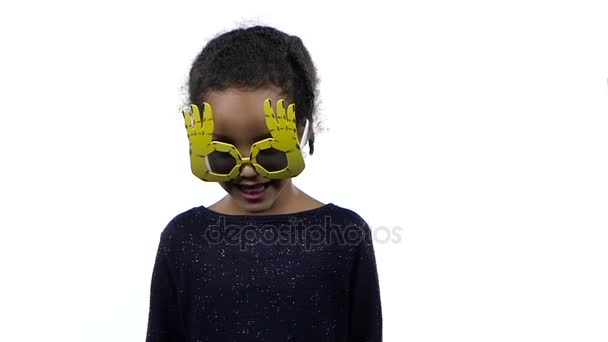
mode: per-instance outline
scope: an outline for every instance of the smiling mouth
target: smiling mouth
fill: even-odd
[[[271,182],[264,182],[266,183],[250,184],[235,184],[235,185],[241,192],[245,194],[254,195],[263,192],[269,186]]]

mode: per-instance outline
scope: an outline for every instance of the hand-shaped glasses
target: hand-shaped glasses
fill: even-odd
[[[289,105],[286,112],[282,98],[277,104],[277,113],[273,110],[270,99],[266,99],[264,103],[265,118],[271,137],[254,143],[251,147],[249,157],[243,157],[234,145],[227,143],[213,140],[213,132],[214,128],[212,108],[208,103],[203,102],[203,115],[202,119],[198,106],[193,103],[182,111],[184,118],[190,146],[191,169],[193,174],[203,181],[224,182],[232,180],[238,177],[242,165],[251,164],[257,173],[269,179],[281,179],[294,177],[301,173],[304,168],[304,161],[297,133],[295,110],[295,104]],[[309,122],[307,119],[303,135],[303,147],[306,143],[309,126]]]

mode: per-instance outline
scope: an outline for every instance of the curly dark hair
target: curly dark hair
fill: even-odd
[[[296,104],[296,118],[298,125],[303,125],[308,118],[310,124],[308,136],[309,155],[314,153],[314,125],[317,114],[318,82],[317,71],[308,51],[299,37],[287,34],[275,28],[267,26],[253,26],[246,28],[238,28],[219,35],[209,41],[195,59],[189,72],[188,89],[190,102],[199,105],[203,102],[207,92],[224,90],[230,88],[250,88],[257,89],[268,86],[275,86],[282,90],[287,97]]]

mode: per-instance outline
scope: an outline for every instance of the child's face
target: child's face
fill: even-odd
[[[251,145],[260,140],[271,137],[270,133],[266,124],[264,109],[264,101],[269,98],[274,106],[280,98],[285,98],[286,105],[292,102],[281,94],[280,89],[271,87],[254,90],[232,88],[220,91],[211,91],[206,94],[205,100],[213,109],[214,133],[212,139],[232,144],[237,147],[242,156],[249,156]],[[242,167],[238,178],[230,182],[223,182],[219,184],[230,194],[232,204],[236,205],[238,210],[250,213],[258,213],[273,212],[287,203],[292,192],[291,185],[291,179],[271,180],[259,175],[251,165],[247,164]],[[298,128],[299,134],[302,135],[302,129]]]

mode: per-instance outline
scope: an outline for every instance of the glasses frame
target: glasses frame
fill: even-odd
[[[303,157],[301,149],[307,144],[310,126],[310,122],[306,118],[302,141],[300,144],[296,129],[295,139],[297,142],[294,147],[300,150],[293,154],[294,146],[286,150],[283,144],[273,137],[264,139],[251,144],[249,157],[244,157],[235,145],[215,140],[211,140],[206,147],[204,155],[193,156],[191,150],[191,158],[196,157],[204,158],[204,162],[206,167],[204,171],[204,177],[197,176],[206,181],[227,182],[236,179],[240,173],[242,166],[248,164],[252,166],[258,174],[269,179],[283,179],[297,176],[304,169]],[[280,170],[270,171],[257,162],[257,158],[260,152],[272,148],[284,153],[287,159],[286,167]],[[208,157],[214,152],[227,153],[235,159],[235,166],[226,174],[213,172]],[[184,109],[190,113],[190,126],[193,128],[198,118],[200,121],[200,113],[197,106],[193,104],[188,108]],[[203,117],[208,113],[209,117],[205,121],[210,121],[209,129],[205,134],[211,134],[211,139],[213,134],[212,112],[211,107],[208,103],[204,103],[204,110]],[[272,111],[269,100],[265,101],[265,108],[267,112],[267,123],[268,125],[269,115],[268,111]],[[290,107],[293,122],[295,125],[295,111],[293,103]],[[279,100],[279,113],[284,113],[283,101]],[[189,126],[187,118],[186,129]],[[281,117],[285,118],[285,114]]]

